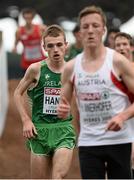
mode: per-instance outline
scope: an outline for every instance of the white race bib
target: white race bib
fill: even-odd
[[[43,109],[43,113],[48,114],[57,115],[57,106],[59,103],[61,89],[59,88],[44,88],[44,96]]]

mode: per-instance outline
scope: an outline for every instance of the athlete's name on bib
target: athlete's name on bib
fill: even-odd
[[[57,114],[57,105],[59,104],[60,96],[61,89],[59,88],[44,88],[44,101],[43,112],[47,114]]]
[[[45,88],[44,91],[45,91],[44,94],[44,100],[45,104],[54,105],[60,104],[59,103],[61,89],[59,88]]]

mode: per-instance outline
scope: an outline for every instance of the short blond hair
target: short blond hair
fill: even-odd
[[[106,25],[106,20],[107,22],[106,17],[103,11],[100,7],[93,5],[91,6],[87,6],[83,9],[80,11],[78,18],[79,24],[81,19],[81,18],[89,14],[95,14],[93,13],[98,14],[101,16],[103,24],[104,24],[105,27]]]

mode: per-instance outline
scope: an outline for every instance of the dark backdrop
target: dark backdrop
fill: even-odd
[[[12,6],[17,6],[19,10],[20,10],[25,7],[29,6],[35,8],[40,15],[41,15],[43,19],[46,24],[56,23],[58,17],[63,16],[68,18],[71,20],[76,17],[77,17],[78,13],[84,6],[93,4],[101,6],[105,12],[108,17],[108,23],[110,24],[112,19],[115,17],[120,19],[122,24],[134,15],[134,0],[1,0],[0,3],[0,18],[4,17],[9,15],[9,7]]]

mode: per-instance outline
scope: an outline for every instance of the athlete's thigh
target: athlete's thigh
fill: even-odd
[[[40,178],[45,178],[45,179],[50,177],[51,165],[51,158],[49,156],[39,155],[38,155],[31,153],[31,178],[38,178],[42,179]]]
[[[53,172],[52,170],[53,177],[56,177],[57,175],[57,173],[59,173],[63,176],[61,177],[65,177],[66,176],[68,172],[72,161],[73,153],[73,149],[63,148],[59,148],[61,149],[57,149],[54,154],[53,158],[52,162],[53,160]]]
[[[113,145],[109,146],[109,157],[107,161],[107,168],[108,178],[111,179],[131,179],[131,143],[129,143],[125,144]]]
[[[105,179],[105,161],[103,157],[103,152],[105,152],[103,148],[104,147],[95,146],[91,147],[87,146],[88,147],[84,146],[86,147],[82,146],[84,147],[79,147],[79,155],[80,167],[81,175],[83,179]]]

